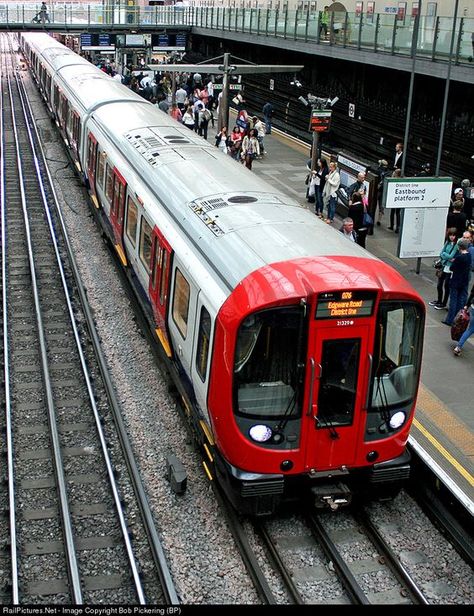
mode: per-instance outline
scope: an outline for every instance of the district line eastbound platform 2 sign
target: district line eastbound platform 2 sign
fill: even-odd
[[[415,177],[413,178],[387,178],[384,194],[384,204],[386,208],[444,208],[449,207],[451,195],[452,183],[452,178],[448,177]]]

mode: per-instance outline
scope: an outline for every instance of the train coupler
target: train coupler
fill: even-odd
[[[352,501],[352,492],[345,483],[337,483],[335,484],[331,484],[315,486],[311,487],[311,492],[314,498],[314,505],[316,509],[325,509],[329,508],[332,511],[336,511],[341,507],[345,507],[350,505]]]

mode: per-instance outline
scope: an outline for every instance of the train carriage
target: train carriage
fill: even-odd
[[[237,509],[259,515],[272,513],[283,499],[296,494],[312,494],[317,505],[334,507],[349,502],[354,494],[395,493],[409,473],[409,457],[406,446],[415,406],[420,373],[424,320],[424,302],[400,274],[320,221],[313,214],[164,113],[74,54],[59,52],[57,43],[45,34],[21,34],[23,52],[44,87],[42,91],[56,119],[67,131],[68,119],[77,117],[76,146],[68,136],[67,143],[88,187],[99,220],[117,252],[179,384],[186,406],[203,446],[207,474],[218,479]]]

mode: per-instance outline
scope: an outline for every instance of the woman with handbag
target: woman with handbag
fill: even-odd
[[[260,152],[259,145],[257,137],[257,131],[253,129],[245,136],[242,142],[241,155],[242,161],[245,165],[247,169],[251,170],[253,160],[258,156]]]
[[[361,193],[358,191],[353,194],[348,210],[348,217],[352,218],[357,236],[357,243],[365,249],[365,245],[368,229],[364,221],[365,207],[363,203],[363,198]]]
[[[474,283],[466,303],[465,310],[469,310],[469,321],[466,329],[462,335],[459,341],[453,350],[453,353],[457,356],[461,355],[462,349],[465,343],[468,339],[474,332]]]
[[[337,163],[333,161],[329,163],[329,173],[328,173],[323,191],[323,201],[327,208],[328,215],[326,221],[327,224],[332,224],[335,216],[338,196],[337,193],[341,182],[340,175],[337,169]]]
[[[458,250],[457,237],[455,228],[449,228],[447,232],[445,243],[440,253],[441,267],[435,271],[438,278],[437,287],[437,299],[429,302],[429,305],[433,307],[437,310],[442,310],[447,307],[450,290],[449,284],[451,277],[451,265]]]

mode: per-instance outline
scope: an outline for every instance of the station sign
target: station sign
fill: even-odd
[[[373,311],[375,300],[375,293],[371,291],[353,291],[342,290],[330,292],[320,293],[317,300],[315,319],[348,318],[364,317],[371,316]]]
[[[310,126],[310,130],[316,132],[325,132],[329,131],[330,127],[332,112],[331,110],[312,110]]]
[[[384,193],[384,207],[389,208],[445,208],[449,206],[450,202],[452,187],[452,177],[414,177],[412,178],[386,178],[386,185]]]
[[[228,88],[231,90],[237,91],[241,91],[243,86],[241,85],[243,84],[229,84]],[[217,83],[213,84],[213,89],[216,90],[222,90],[223,88],[223,84],[221,83]]]

